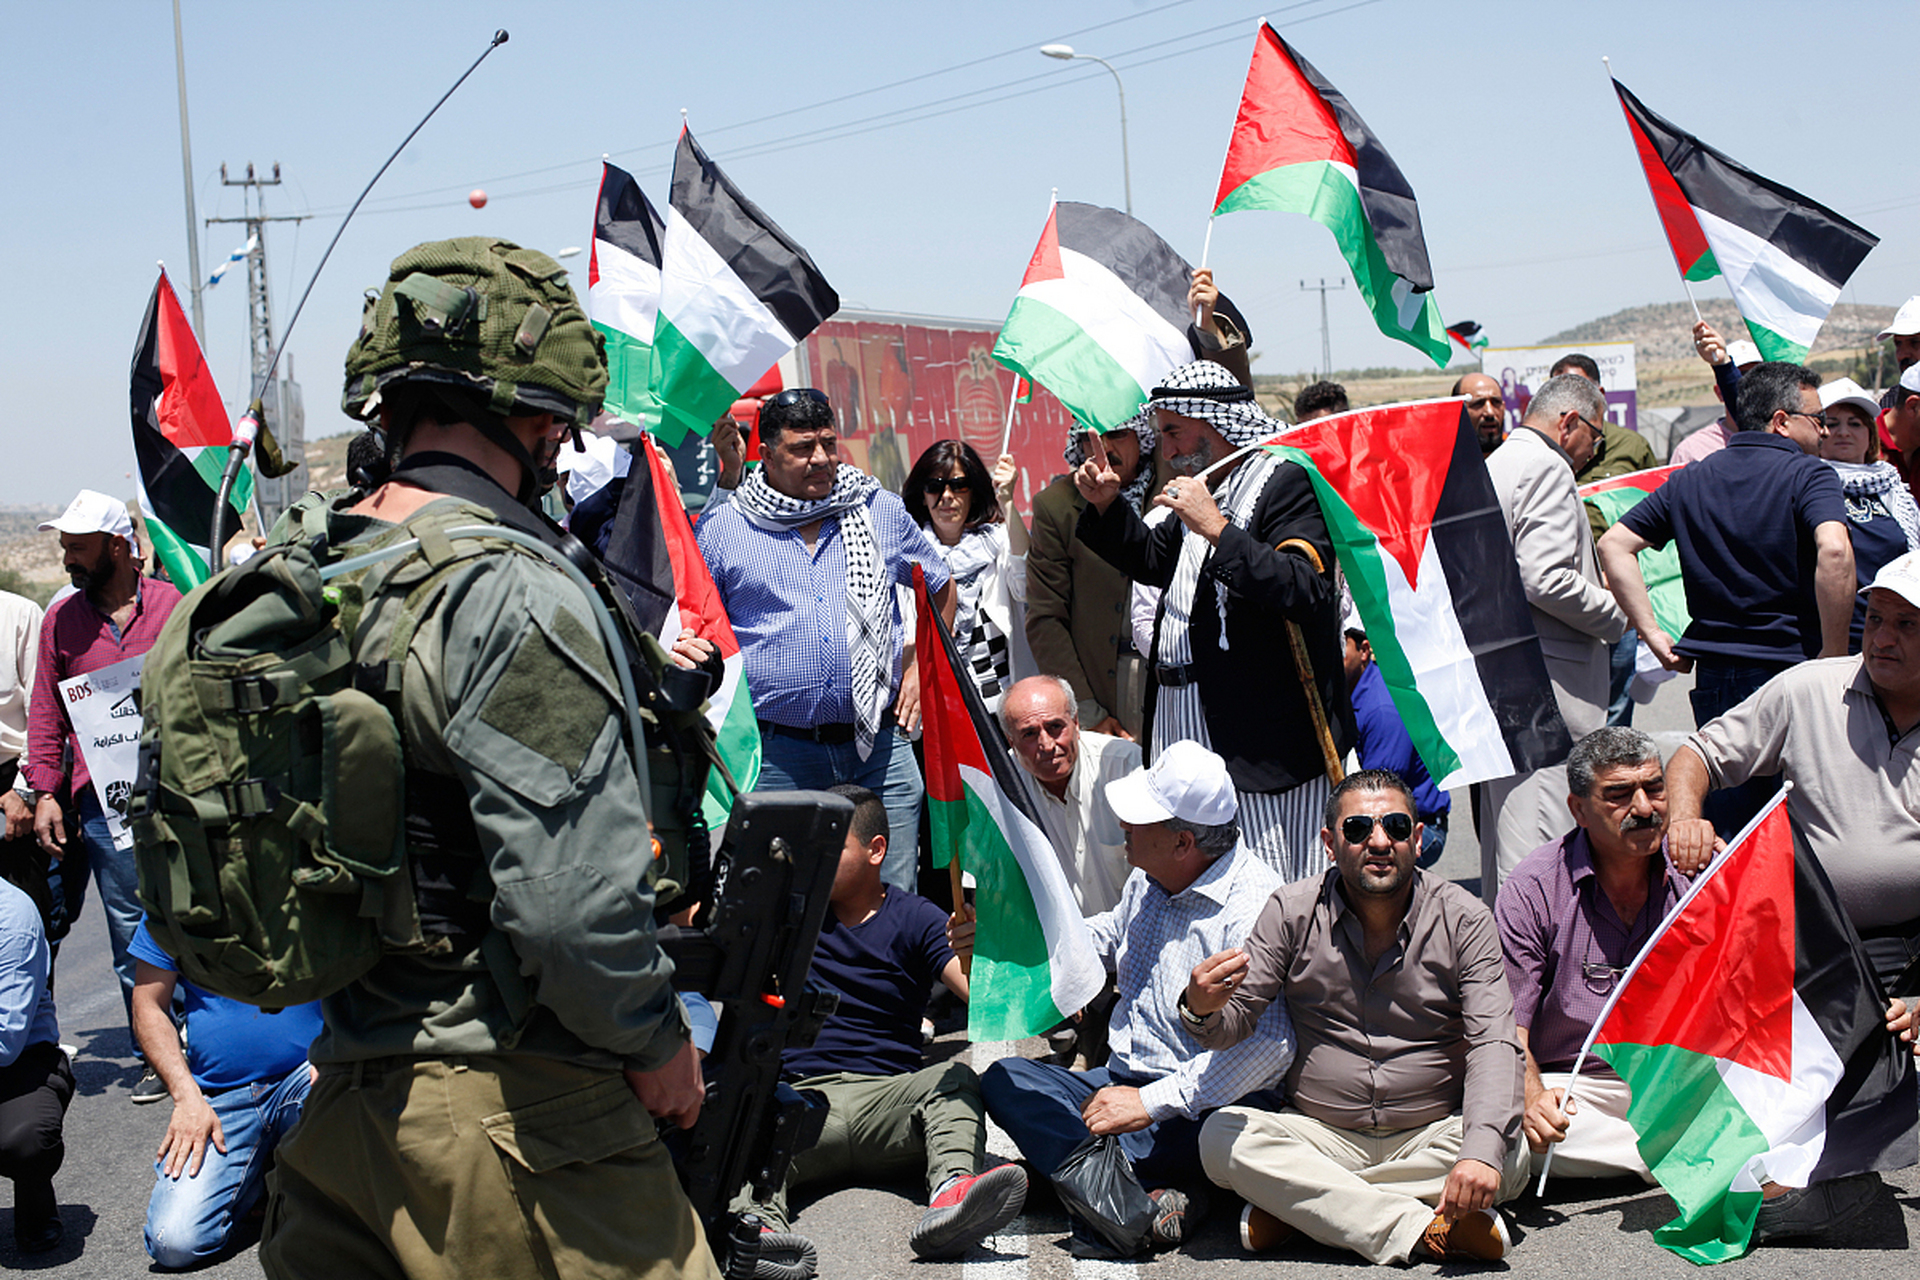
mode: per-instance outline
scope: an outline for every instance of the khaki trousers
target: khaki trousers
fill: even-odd
[[[296,1130],[278,1150],[260,1253],[263,1269],[274,1280],[351,1276],[464,1280],[534,1277],[682,1277],[717,1280],[720,1274],[648,1114],[618,1073],[533,1057],[489,1056],[468,1058],[395,1058],[322,1069]]]
[[[1200,1138],[1200,1155],[1209,1178],[1321,1243],[1355,1252],[1375,1263],[1406,1263],[1433,1216],[1433,1209],[1459,1156],[1463,1133],[1461,1117],[1452,1116],[1421,1128],[1387,1132],[1339,1130],[1298,1112],[1229,1107],[1216,1112],[1205,1122]],[[1525,1185],[1526,1147],[1520,1141],[1502,1173],[1497,1201],[1513,1198]]]
[[[1600,1178],[1635,1176],[1651,1184],[1655,1181],[1637,1149],[1637,1134],[1626,1119],[1631,1093],[1626,1083],[1615,1075],[1583,1075],[1575,1092],[1575,1109],[1564,1140],[1554,1145],[1549,1177]],[[1573,1078],[1571,1072],[1541,1073],[1546,1089],[1567,1089]],[[1530,1153],[1529,1180],[1537,1178],[1545,1153]]]
[[[731,1207],[735,1212],[754,1211],[771,1230],[789,1230],[788,1194],[812,1185],[871,1185],[924,1175],[929,1194],[952,1176],[979,1173],[985,1160],[985,1116],[978,1077],[966,1063],[948,1062],[896,1077],[838,1073],[796,1081],[795,1088],[821,1091],[830,1105],[820,1141],[795,1157],[786,1183],[766,1202],[754,1205],[743,1190]]]

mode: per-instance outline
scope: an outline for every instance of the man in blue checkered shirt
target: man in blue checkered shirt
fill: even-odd
[[[949,626],[953,621],[954,593],[944,561],[935,546],[907,514],[902,499],[838,456],[834,413],[825,395],[814,388],[794,388],[770,397],[759,413],[762,467],[750,473],[726,503],[702,517],[695,534],[741,648],[744,672],[762,737],[761,790],[823,789],[848,782],[876,791],[887,808],[890,831],[883,880],[908,892],[916,888],[918,822],[924,784],[908,740],[920,723],[918,676],[903,654],[907,640],[894,588],[911,585],[913,567],[919,564]]]
[[[1116,970],[1118,994],[1110,1030],[1110,1055],[1107,1066],[1079,1073],[1039,1060],[1011,1058],[994,1063],[981,1078],[987,1109],[1040,1175],[1051,1177],[1074,1148],[1092,1136],[1117,1135],[1143,1187],[1156,1202],[1151,1244],[1172,1247],[1188,1238],[1203,1209],[1206,1177],[1197,1152],[1201,1122],[1209,1112],[1275,1085],[1292,1062],[1294,1039],[1285,1001],[1273,1001],[1247,1038],[1225,1051],[1204,1051],[1184,1023],[1179,1002],[1195,965],[1245,942],[1257,917],[1281,882],[1279,874],[1240,842],[1237,796],[1223,759],[1189,739],[1170,744],[1151,765],[1107,784],[1106,798],[1125,831],[1127,858],[1134,868],[1116,907],[1089,920],[1096,947]]]

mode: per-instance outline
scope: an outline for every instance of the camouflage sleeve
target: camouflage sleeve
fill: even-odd
[[[512,942],[535,999],[584,1043],[621,1055],[631,1067],[644,1070],[663,1065],[688,1037],[684,1016],[668,984],[672,966],[655,944],[648,870],[651,843],[617,679],[592,611],[577,589],[557,571],[523,555],[497,555],[453,591],[442,614],[440,667],[447,756],[470,794],[474,819],[495,886],[492,921]]]

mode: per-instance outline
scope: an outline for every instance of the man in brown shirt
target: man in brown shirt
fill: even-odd
[[[1285,1082],[1292,1106],[1279,1112],[1232,1106],[1214,1113],[1201,1132],[1201,1155],[1208,1177],[1250,1202],[1242,1220],[1242,1243],[1253,1252],[1274,1248],[1296,1232],[1383,1263],[1404,1263],[1413,1258],[1499,1260],[1512,1244],[1495,1204],[1519,1192],[1525,1177],[1526,1149],[1521,1136],[1523,1065],[1496,927],[1488,908],[1464,889],[1414,867],[1421,832],[1407,784],[1389,771],[1365,771],[1348,776],[1331,794],[1321,837],[1336,866],[1321,878],[1284,885],[1268,902],[1243,949],[1223,950],[1195,967],[1181,1003],[1183,1022],[1200,1045],[1217,1050],[1241,1040],[1271,1001],[1284,993],[1294,1020],[1298,1048]]]

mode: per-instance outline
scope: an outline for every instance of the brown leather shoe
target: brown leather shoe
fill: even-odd
[[[1502,1260],[1512,1248],[1512,1240],[1504,1220],[1496,1210],[1481,1210],[1450,1221],[1437,1213],[1423,1233],[1416,1250],[1441,1261],[1475,1261],[1494,1262]]]
[[[1271,1252],[1284,1246],[1298,1234],[1296,1229],[1273,1214],[1249,1203],[1243,1209],[1239,1224],[1240,1240],[1244,1250],[1251,1253]]]

